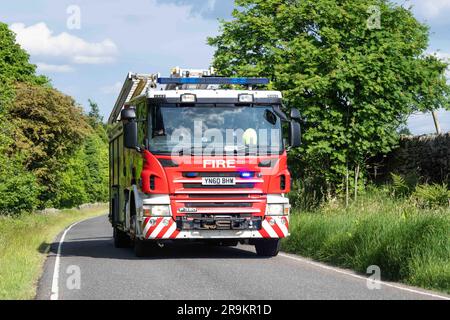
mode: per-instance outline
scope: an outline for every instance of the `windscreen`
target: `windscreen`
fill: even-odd
[[[149,143],[150,151],[156,154],[170,154],[177,155],[192,154],[215,155],[222,154],[255,155],[279,154],[283,149],[280,118],[274,112],[272,106],[200,105],[181,106],[171,105],[153,106]]]

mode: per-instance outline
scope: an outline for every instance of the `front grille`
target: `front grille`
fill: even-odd
[[[252,207],[252,203],[243,203],[237,202],[239,203],[223,202],[203,202],[201,203],[185,203],[184,205],[185,207],[206,208],[229,208],[229,207],[233,208],[240,207],[240,208],[245,207]]]
[[[201,216],[178,217],[176,220],[177,229],[180,230],[261,230],[262,221],[261,217],[257,217],[231,216],[206,216]]]
[[[245,189],[249,189],[254,187],[254,183],[240,183],[233,185],[204,185],[197,183],[183,183],[183,187],[185,188],[200,189],[238,189],[240,188]]]

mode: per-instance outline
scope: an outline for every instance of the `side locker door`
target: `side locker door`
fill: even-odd
[[[117,176],[118,186],[117,190],[119,199],[118,214],[118,220],[124,227],[126,226],[125,221],[126,219],[125,214],[126,210],[125,206],[128,199],[126,199],[124,191],[126,187],[125,176],[125,150],[123,144],[123,135],[120,135],[117,140],[118,155],[117,156]]]
[[[120,150],[118,148],[118,138],[117,138],[110,142],[110,174],[111,196],[110,207],[112,219],[112,224],[115,226],[121,224],[120,217],[120,212],[119,173],[119,154]]]

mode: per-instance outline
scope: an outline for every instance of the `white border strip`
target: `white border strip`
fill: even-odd
[[[301,262],[328,270],[329,270],[349,276],[366,281],[369,279],[359,275],[340,269],[332,267],[319,263],[315,262],[299,257],[294,256],[280,252],[279,255],[280,256]],[[435,298],[446,300],[450,300],[450,297],[440,295],[422,291],[409,288],[389,283],[382,281],[370,280],[372,281],[390,287],[409,292],[417,294],[429,296]]]

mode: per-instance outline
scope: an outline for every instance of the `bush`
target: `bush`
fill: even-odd
[[[54,202],[54,206],[58,208],[73,208],[89,201],[85,183],[88,175],[85,159],[84,149],[80,148],[67,162],[67,166],[64,171],[59,173],[59,177],[56,189],[57,191]]]
[[[394,173],[390,173],[392,181],[389,186],[392,191],[392,195],[399,197],[410,196],[418,184],[420,179],[416,173],[412,172],[404,176]]]
[[[10,155],[11,140],[5,132],[7,128],[4,126],[0,132],[0,215],[4,215],[19,214],[25,211],[32,211],[38,206],[38,196],[40,189],[37,184],[36,178],[32,173],[25,170],[23,164],[23,160],[18,154],[14,155]],[[0,123],[5,124],[4,118],[0,116]]]
[[[430,208],[442,206],[450,206],[450,191],[446,184],[438,185],[440,184],[434,184],[430,185],[418,185],[415,190],[412,196],[417,202],[421,207],[426,207]]]
[[[289,202],[290,200],[291,205],[301,211],[306,210],[310,210],[315,208],[319,206],[325,199],[325,193],[320,183],[319,183],[313,179],[307,178],[302,180],[292,178],[294,179],[292,185],[291,190],[288,194]]]
[[[39,202],[38,197],[40,190],[38,186],[36,177],[31,173],[24,170],[21,161],[17,157],[11,158],[0,154],[0,215],[21,214],[19,213],[34,211],[37,207]]]

